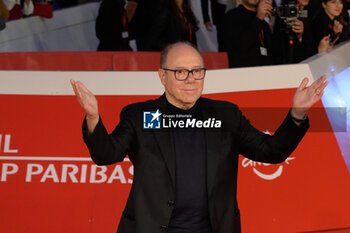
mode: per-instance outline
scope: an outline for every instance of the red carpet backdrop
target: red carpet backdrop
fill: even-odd
[[[38,233],[115,233],[133,179],[133,167],[127,157],[123,163],[99,167],[92,162],[82,139],[81,126],[84,115],[74,96],[68,79],[81,80],[97,95],[101,115],[108,130],[112,131],[119,120],[119,113],[124,105],[157,97],[163,92],[156,73],[158,62],[159,54],[142,54],[143,58],[133,54],[103,53],[42,53],[16,54],[10,53],[0,56],[0,69],[5,70],[21,69],[30,70],[51,70],[47,71],[0,71],[0,82],[0,222],[0,233],[17,233],[21,232]],[[335,133],[322,101],[309,112],[311,128],[296,150],[284,163],[276,165],[258,163],[241,157],[239,166],[238,201],[242,219],[242,232],[247,233],[264,232],[268,233],[305,232],[345,228],[350,228],[350,182],[344,147],[349,149],[349,143],[338,143],[336,134],[347,134],[347,124]],[[239,105],[244,113],[258,129],[272,134],[292,105],[292,99],[296,88],[305,75],[313,79],[312,72],[307,64],[243,69],[221,69],[227,66],[226,55],[206,53],[205,58],[208,68],[222,68],[208,71],[205,86],[205,97],[230,101]],[[101,72],[104,70],[143,70],[143,72]],[[91,72],[77,72],[85,67]],[[29,62],[10,62],[15,60],[20,61],[24,59]],[[52,70],[70,70],[65,72]]]

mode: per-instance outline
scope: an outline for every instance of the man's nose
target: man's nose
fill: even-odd
[[[195,80],[193,76],[193,71],[189,71],[188,76],[186,80],[188,82],[194,82]]]

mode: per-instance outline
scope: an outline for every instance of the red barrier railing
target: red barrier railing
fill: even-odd
[[[16,53],[0,53],[0,70],[44,70],[77,71],[102,71],[106,70],[123,71],[156,71],[159,67],[159,62],[160,52],[26,52]],[[219,53],[211,52],[202,53],[207,69],[223,69],[228,67],[227,54],[222,52]]]

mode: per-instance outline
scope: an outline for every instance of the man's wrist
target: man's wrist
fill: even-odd
[[[93,133],[96,126],[99,121],[99,115],[96,116],[98,117],[93,117],[86,115],[86,120],[88,131],[88,135],[92,134]]]
[[[95,114],[91,115],[90,114],[86,114],[86,119],[89,120],[93,121],[97,119],[98,121],[99,117],[99,114]]]
[[[259,12],[257,12],[256,17],[260,20],[264,20],[265,16],[265,14],[261,14],[261,12],[259,15]]]
[[[302,118],[296,118],[291,115],[291,117],[295,122],[300,123],[304,122],[307,118],[307,117],[306,113]]]
[[[292,108],[290,112],[291,117],[293,120],[294,121],[298,123],[302,123],[303,122],[307,119],[307,115],[306,113],[296,114],[295,111],[294,112]]]

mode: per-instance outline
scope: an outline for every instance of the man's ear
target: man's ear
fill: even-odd
[[[323,1],[322,3],[322,6],[325,10],[326,6],[326,5]]]
[[[166,77],[165,70],[161,69],[158,69],[158,73],[160,80],[163,85],[164,87],[166,83]]]

